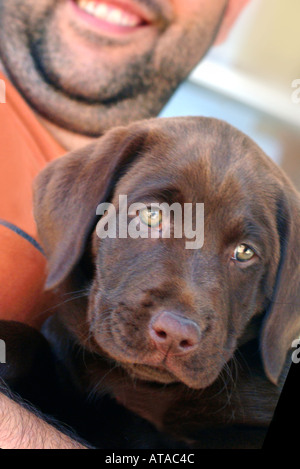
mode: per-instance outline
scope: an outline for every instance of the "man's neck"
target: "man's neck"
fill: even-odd
[[[88,144],[95,140],[95,138],[89,137],[71,132],[57,126],[38,114],[34,109],[32,109],[35,114],[37,118],[40,122],[48,131],[59,144],[68,151],[75,150]],[[0,58],[0,71],[3,75],[8,76],[3,63]]]
[[[36,113],[35,113],[37,118],[40,122],[48,131],[60,145],[68,151],[72,151],[82,147],[92,142],[97,139],[94,137],[89,137],[71,132],[65,129],[59,127],[54,124],[43,117]]]

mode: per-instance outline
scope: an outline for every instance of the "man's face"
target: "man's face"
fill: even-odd
[[[97,136],[109,127],[139,119],[157,115],[174,91],[203,56],[214,40],[227,5],[227,0],[107,0],[103,1],[75,0],[0,0],[0,56],[12,81],[35,110],[58,125],[81,134]]]

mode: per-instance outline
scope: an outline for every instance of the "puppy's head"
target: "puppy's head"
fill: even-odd
[[[224,122],[202,118],[153,119],[112,130],[96,143],[66,156],[49,165],[37,179],[35,190],[35,212],[40,238],[49,261],[48,290],[57,287],[72,276],[84,253],[88,242],[92,243],[93,272],[91,277],[87,316],[89,331],[97,350],[119,363],[133,376],[145,380],[165,383],[182,382],[194,389],[207,387],[217,378],[225,364],[232,356],[253,318],[260,317],[264,323],[260,333],[262,359],[266,374],[273,383],[277,383],[289,348],[300,331],[299,247],[300,211],[299,196],[279,168],[247,137]],[[197,204],[204,204],[204,245],[195,249],[187,248],[187,232],[185,228],[185,208],[192,207],[190,213],[191,229],[198,230]],[[175,204],[182,209],[182,236],[174,234],[178,224],[172,211],[164,218],[161,203],[169,205]],[[122,208],[120,202],[126,195],[127,207],[136,204],[125,220],[119,216]],[[97,205],[104,202],[112,202],[100,220],[96,215]],[[139,236],[128,236],[129,225],[139,232]],[[165,226],[171,236],[164,236]],[[111,229],[110,235],[102,235]]]

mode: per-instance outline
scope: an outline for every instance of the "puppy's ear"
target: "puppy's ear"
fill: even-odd
[[[45,288],[49,290],[55,287],[65,279],[82,256],[86,242],[96,222],[96,209],[99,204],[107,201],[117,180],[126,169],[140,154],[147,135],[146,127],[137,125],[126,128],[116,128],[95,142],[79,150],[72,152],[48,165],[37,178],[34,185],[34,213],[38,229],[38,234],[48,260],[49,273]]]
[[[280,237],[281,249],[281,256],[277,276],[276,284],[273,295],[272,301],[269,307],[262,330],[261,341],[261,347],[264,366],[267,375],[271,382],[277,385],[286,360],[287,353],[291,347],[293,341],[300,335],[300,264],[299,260],[300,256],[300,195],[290,187],[278,204],[277,225]]]

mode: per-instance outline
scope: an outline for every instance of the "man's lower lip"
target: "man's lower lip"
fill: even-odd
[[[98,18],[88,13],[78,6],[75,0],[69,0],[69,4],[70,3],[73,10],[78,16],[80,18],[88,24],[94,29],[96,28],[101,31],[107,34],[116,35],[126,35],[131,34],[137,31],[139,31],[144,28],[150,25],[146,23],[142,23],[141,25],[131,27],[129,26],[123,26],[115,24],[110,23],[104,20]]]

